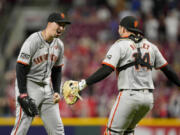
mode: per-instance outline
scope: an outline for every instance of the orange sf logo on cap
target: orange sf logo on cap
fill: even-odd
[[[135,21],[134,23],[134,27],[137,27],[138,25],[138,21]]]
[[[62,13],[60,14],[61,18],[63,18],[64,20],[65,16],[64,13]]]

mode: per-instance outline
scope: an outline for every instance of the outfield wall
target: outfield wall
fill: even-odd
[[[65,126],[65,131],[66,135],[103,135],[104,130],[107,122],[107,118],[64,118],[62,119]],[[136,129],[135,135],[180,135],[180,119],[143,119],[139,124],[137,128]],[[6,117],[8,118],[0,118],[0,135],[9,135],[12,129],[15,119],[16,118],[12,118]],[[29,130],[28,135],[47,135],[42,122],[40,118],[35,118],[33,121],[31,128]]]

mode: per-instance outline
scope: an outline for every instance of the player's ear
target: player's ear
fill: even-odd
[[[124,27],[122,27],[122,32],[125,33],[127,32],[127,29]]]

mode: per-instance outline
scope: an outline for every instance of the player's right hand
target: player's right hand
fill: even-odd
[[[78,82],[79,90],[81,91],[87,87],[86,81],[87,80],[83,79],[82,80]]]
[[[55,92],[57,93],[54,93],[53,97],[53,101],[55,104],[59,102],[60,101],[60,97],[59,93]]]

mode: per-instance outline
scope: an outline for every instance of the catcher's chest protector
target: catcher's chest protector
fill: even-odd
[[[140,42],[137,44],[132,41],[132,40],[128,39],[124,39],[116,42],[112,45],[107,53],[105,58],[103,61],[104,64],[110,65],[118,71],[118,68],[120,72],[117,72],[118,80],[118,88],[119,90],[124,89],[154,89],[154,86],[152,78],[152,67],[157,68],[158,68],[166,64],[167,62],[162,55],[156,46],[148,41],[148,40],[144,39]]]

